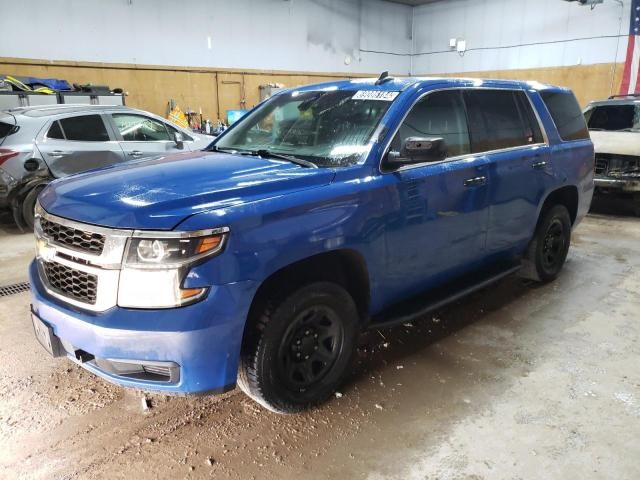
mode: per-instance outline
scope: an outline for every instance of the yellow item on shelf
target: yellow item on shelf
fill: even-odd
[[[184,128],[190,128],[188,123],[185,115],[180,108],[176,105],[170,112],[168,116],[168,120]]]

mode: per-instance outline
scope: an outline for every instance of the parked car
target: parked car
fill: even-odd
[[[0,112],[0,208],[5,209],[11,208],[16,222],[24,228],[33,229],[33,210],[38,193],[52,180],[88,170],[154,155],[162,155],[183,150],[199,150],[211,143],[213,137],[193,133],[153,114],[131,108],[118,106],[78,105],[55,105],[18,108]]]
[[[632,204],[636,215],[640,216],[640,100],[637,94],[627,96],[614,96],[606,100],[589,103],[584,113],[595,149],[595,194],[614,196],[628,199]]]
[[[524,82],[380,77],[312,85],[279,93],[249,112],[203,152],[179,154],[54,181],[40,194],[36,220],[37,255],[29,270],[33,299],[32,318],[37,338],[53,356],[66,356],[98,375],[121,385],[165,392],[224,392],[236,385],[263,406],[277,412],[297,412],[328,399],[344,378],[359,331],[407,322],[516,271],[541,282],[552,281],[560,272],[569,248],[572,230],[589,210],[593,189],[593,146],[577,101],[569,89]]]

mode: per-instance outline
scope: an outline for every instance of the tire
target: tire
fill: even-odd
[[[33,231],[34,227],[35,218],[34,209],[35,211],[35,206],[39,193],[43,190],[46,185],[37,185],[28,192],[24,197],[22,203],[21,210],[22,220],[25,226],[29,231]]]
[[[633,214],[638,217],[640,217],[640,195],[634,195],[632,199],[633,205],[632,203]]]
[[[569,213],[566,207],[562,205],[555,205],[545,212],[538,224],[533,238],[529,245],[523,264],[521,275],[532,280],[545,283],[554,280],[561,271],[567,256],[571,239],[571,221]]]
[[[335,391],[343,377],[351,360],[359,324],[356,304],[344,288],[332,282],[315,282],[302,287],[287,296],[280,302],[267,304],[248,327],[243,344],[238,375],[238,386],[251,398],[273,412],[289,414],[303,411],[326,401]]]

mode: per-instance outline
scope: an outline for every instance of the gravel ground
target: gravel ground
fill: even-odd
[[[0,479],[202,478],[239,479],[339,478],[360,479],[539,479],[640,478],[640,329],[638,317],[640,310],[640,218],[592,214],[578,227],[566,268],[560,278],[550,285],[535,286],[513,277],[410,325],[363,335],[349,378],[337,397],[322,408],[297,416],[278,416],[260,408],[237,390],[221,396],[164,397],[120,388],[97,378],[65,359],[50,359],[33,338],[27,292],[0,299]],[[0,236],[0,285],[24,280],[26,264],[32,253],[32,239],[7,227]],[[151,408],[143,410],[143,397]]]

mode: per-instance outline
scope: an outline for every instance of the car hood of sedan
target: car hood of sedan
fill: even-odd
[[[151,159],[89,172],[55,181],[41,193],[39,200],[41,205],[50,214],[85,223],[117,228],[170,230],[189,216],[206,211],[217,209],[329,184],[335,173],[332,169],[318,169],[308,168],[284,161],[251,156],[211,152],[192,152]]]

